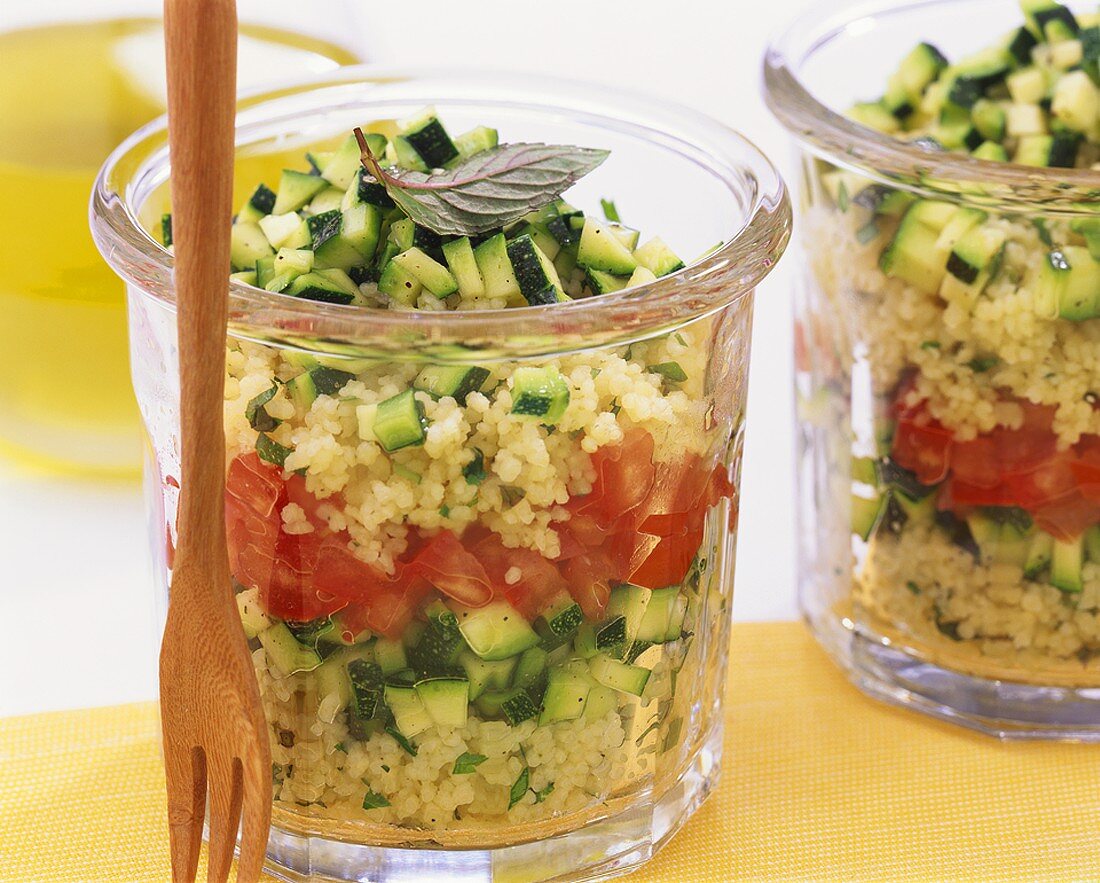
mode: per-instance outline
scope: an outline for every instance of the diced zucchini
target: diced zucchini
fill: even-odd
[[[434,108],[428,107],[403,126],[401,137],[418,155],[426,168],[441,168],[453,159],[459,156],[459,150],[451,139],[435,112]]]
[[[454,140],[454,144],[461,159],[467,158],[481,152],[497,147],[499,139],[497,130],[484,126],[478,126],[473,129],[458,136]]]
[[[548,652],[537,646],[524,651],[519,658],[515,670],[512,682],[512,686],[524,689],[534,688],[542,678],[547,669]]]
[[[284,292],[289,295],[305,299],[338,304],[349,304],[355,300],[355,294],[348,290],[350,284],[351,290],[357,290],[346,276],[340,280],[334,279],[327,270],[323,271],[319,270],[299,276],[293,280]]]
[[[413,247],[399,254],[392,259],[391,264],[396,264],[404,271],[419,281],[422,287],[438,298],[443,298],[458,290],[457,281],[445,266],[436,261],[419,248]]]
[[[346,191],[355,179],[357,172],[361,167],[361,151],[356,138],[353,134],[347,136],[341,145],[326,162],[321,172],[322,180],[341,191]],[[381,148],[376,139],[371,151]],[[368,145],[372,136],[368,135]],[[375,139],[382,137],[375,135]]]
[[[355,716],[361,720],[367,720],[374,717],[378,711],[383,698],[384,678],[380,666],[375,662],[360,658],[352,658],[347,662],[346,669],[351,691],[351,702]]]
[[[852,531],[864,541],[868,540],[881,520],[885,512],[889,498],[888,493],[871,499],[853,494],[851,498],[851,519]]]
[[[596,682],[617,691],[637,696],[641,695],[649,679],[651,672],[643,667],[622,662],[603,653],[599,653],[589,661],[590,672]]]
[[[469,691],[469,683],[465,678],[437,677],[418,681],[415,685],[416,692],[424,708],[431,718],[435,725],[460,728],[466,725],[467,718]]]
[[[274,214],[284,214],[297,211],[307,205],[316,195],[329,186],[329,182],[323,177],[285,168],[282,172],[275,202],[271,211]]]
[[[900,278],[931,295],[937,292],[946,270],[947,256],[954,243],[941,243],[941,235],[959,210],[949,203],[919,199],[911,205],[903,217],[894,238],[884,251],[879,262],[885,275]]]
[[[1044,261],[1035,293],[1035,306],[1039,315],[1047,317],[1059,316],[1070,321],[1082,321],[1100,315],[1100,265],[1083,246],[1065,246],[1049,253]]]
[[[1065,133],[1060,133],[1053,135],[1026,135],[1019,138],[1013,161],[1019,164],[1040,167],[1072,168],[1075,164],[1079,141],[1078,136]]]
[[[459,292],[464,299],[479,299],[485,296],[485,284],[478,266],[469,237],[463,237],[442,244],[442,249],[446,263],[456,281]]]
[[[306,647],[299,643],[285,623],[277,622],[258,634],[258,638],[272,663],[279,672],[286,676],[299,672],[311,671],[320,666],[322,660],[316,650]]]
[[[453,398],[461,405],[465,405],[466,398],[472,392],[480,390],[490,374],[488,370],[479,366],[449,365],[429,365],[421,369],[413,383],[413,388],[427,392],[435,398],[449,396]]]
[[[308,214],[315,215],[334,210],[341,211],[346,191],[333,187],[328,187],[318,193],[308,205],[305,210]]]
[[[386,264],[378,282],[378,288],[380,292],[387,295],[397,302],[410,306],[414,305],[422,292],[424,287],[420,281],[406,266],[392,259]]]
[[[594,295],[605,294],[625,289],[628,281],[625,277],[618,277],[604,271],[587,269],[585,273],[585,284]]]
[[[302,249],[311,247],[312,239],[307,221],[295,212],[290,212],[285,214],[270,214],[260,219],[258,225],[273,248]]]
[[[902,61],[895,75],[911,97],[919,100],[928,85],[935,81],[947,66],[948,62],[941,52],[930,44],[921,42]]]
[[[318,366],[287,381],[286,386],[287,394],[296,405],[304,411],[308,411],[318,396],[323,395],[334,396],[342,387],[355,378],[354,374],[323,366]]]
[[[1084,537],[1080,537],[1074,540],[1066,541],[1055,539],[1053,544],[1050,577],[1051,584],[1063,591],[1069,593],[1080,593],[1083,589],[1082,569],[1084,561]]]
[[[1094,133],[1100,120],[1100,92],[1088,74],[1081,70],[1065,73],[1056,83],[1052,103],[1052,112],[1056,118],[1071,130],[1087,134]]]
[[[633,256],[639,266],[645,267],[658,277],[668,275],[681,269],[685,266],[684,262],[668,247],[660,237],[654,237],[634,250]]]
[[[385,677],[408,667],[406,652],[404,646],[400,641],[380,637],[374,645],[375,658]]]
[[[254,638],[272,625],[272,621],[263,610],[259,602],[259,593],[257,589],[246,589],[236,595],[236,601],[244,632],[249,639]]]
[[[554,598],[540,614],[539,621],[544,624],[548,632],[558,638],[569,639],[577,630],[583,620],[583,614],[580,607],[567,592],[562,592]]]
[[[640,265],[633,273],[627,281],[625,287],[630,288],[651,283],[657,281],[657,276],[650,270],[646,267]]]
[[[539,643],[539,637],[519,612],[506,601],[499,599],[479,608],[471,608],[455,603],[451,606],[457,618],[460,631],[473,652],[482,659],[493,661],[515,656]]]
[[[638,261],[627,247],[605,226],[600,224],[591,218],[585,218],[578,248],[577,261],[579,265],[592,270],[601,270],[617,275],[630,275],[638,265]]]
[[[1024,567],[1025,576],[1030,579],[1034,579],[1050,565],[1053,553],[1054,539],[1051,535],[1038,530],[1031,539]]]
[[[484,283],[485,297],[490,298],[502,298],[509,302],[524,301],[509,258],[507,248],[508,243],[503,233],[499,233],[477,246],[474,250],[475,261]]]
[[[493,661],[484,660],[468,650],[464,650],[458,657],[458,662],[464,671],[469,682],[469,700],[474,701],[486,691],[501,691],[510,687],[519,657],[513,656],[504,659]]]
[[[592,688],[591,680],[568,667],[554,667],[549,670],[546,690],[543,697],[542,710],[539,717],[539,725],[545,725],[559,721],[574,720],[583,715],[588,696]]]
[[[541,305],[568,301],[553,263],[538,249],[530,235],[524,234],[506,243],[507,256],[521,293],[530,305]]]
[[[880,102],[860,102],[850,107],[846,114],[849,118],[863,126],[888,134],[898,133],[901,127],[898,119],[890,109]]]
[[[565,379],[557,369],[549,366],[544,367],[522,366],[514,371],[512,378],[512,414],[535,418],[547,425],[553,425],[563,417],[570,401],[570,391]]]
[[[274,254],[274,250],[258,224],[246,223],[233,224],[231,232],[231,245],[230,258],[233,269],[237,271],[244,271],[254,269],[257,261]]]
[[[969,284],[975,282],[982,273],[991,269],[1002,258],[1007,236],[1002,230],[985,226],[976,226],[966,233],[956,243],[948,259],[947,271],[962,282]]]
[[[434,722],[415,687],[392,684],[386,684],[384,688],[385,702],[393,715],[397,730],[406,738],[411,739],[431,728]]]
[[[406,447],[423,444],[426,430],[424,412],[422,404],[416,400],[412,389],[408,389],[377,404],[374,414],[372,434],[386,451],[391,453]]]
[[[678,585],[665,588],[653,590],[635,636],[635,640],[655,644],[662,643],[680,638],[680,629],[687,603],[681,604],[681,594]]]
[[[623,584],[613,588],[604,614],[606,622],[610,624],[621,618],[623,622],[622,629],[623,646],[607,646],[608,636],[601,641],[601,633],[597,631],[597,647],[621,658],[638,637],[638,632],[653,593],[650,589],[629,584]],[[612,634],[617,633],[617,628]]]

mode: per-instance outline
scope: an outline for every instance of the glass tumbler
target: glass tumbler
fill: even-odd
[[[1079,230],[1097,221],[1100,172],[1084,169],[1040,168],[984,161],[879,134],[842,117],[843,110],[874,93],[918,40],[930,42],[951,59],[971,54],[1021,23],[1017,6],[994,1],[822,3],[794,24],[769,50],[765,62],[766,101],[799,147],[803,277],[795,306],[800,607],[820,641],[860,687],[874,696],[1006,738],[1100,739],[1100,485],[1094,479],[1100,442],[1100,323],[1060,304],[1044,273],[1057,260],[1092,260]],[[952,221],[979,224],[1003,257],[975,279],[961,280],[937,253]],[[918,253],[929,272],[884,259],[903,225],[936,214],[945,229]]]
[[[241,166],[343,137],[357,124],[409,116],[428,103],[456,130],[483,124],[499,127],[503,140],[572,144],[610,149],[609,160],[567,193],[580,206],[613,194],[622,217],[687,254],[706,253],[685,269],[637,289],[551,306],[457,312],[391,311],[305,301],[232,283],[226,359],[227,504],[232,572],[271,731],[275,807],[269,854],[274,872],[345,880],[429,877],[480,880],[573,879],[620,873],[643,862],[681,826],[714,786],[719,767],[753,289],[779,258],[789,235],[789,210],[782,183],[769,163],[742,136],[683,108],[562,81],[463,72],[416,75],[362,68],[259,97],[237,118]],[[178,477],[178,396],[171,258],[147,231],[161,216],[168,170],[163,121],[134,134],[107,162],[93,195],[93,232],[106,258],[127,283],[135,386],[152,450],[146,473],[150,525],[163,599],[171,558]],[[418,443],[388,453],[359,422],[400,400],[418,413],[424,435]],[[511,410],[532,375],[567,391],[567,404],[551,427]],[[425,371],[475,379],[464,392],[437,397],[416,390]],[[281,468],[258,456],[258,440],[270,460],[271,444],[286,454]],[[252,419],[262,398],[267,426],[263,441]]]

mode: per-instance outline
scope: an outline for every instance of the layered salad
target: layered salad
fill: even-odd
[[[607,802],[674,775],[711,723],[697,708],[698,690],[726,652],[706,640],[707,627],[729,615],[719,565],[733,511],[730,464],[739,446],[739,424],[716,413],[708,378],[716,321],[705,319],[627,347],[595,349],[537,361],[477,360],[476,349],[438,364],[411,351],[408,359],[234,342],[226,353],[227,515],[231,568],[271,731],[277,819],[396,827],[400,843],[474,829],[506,842],[516,826],[604,813]],[[495,130],[482,126],[454,138],[429,108],[408,121],[365,125],[332,152],[309,153],[301,170],[286,170],[272,187],[260,183],[235,218],[231,243],[235,280],[270,292],[359,309],[421,311],[504,309],[600,297],[676,273],[685,266],[668,245],[623,224],[609,201],[598,216],[563,201],[562,190],[607,157],[601,150],[501,143]],[[170,244],[171,217],[161,227]]]
[[[872,624],[956,667],[993,676],[1050,683],[1096,684],[1100,667],[1100,320],[1100,215],[1054,216],[998,212],[960,190],[958,199],[931,199],[819,163],[817,199],[806,215],[814,273],[830,310],[800,328],[803,360],[831,366],[837,378],[870,383],[872,420],[852,438],[852,531],[858,537],[855,600]],[[1030,165],[1056,181],[1059,169],[1100,169],[1100,16],[1079,17],[1050,0],[1023,0],[1021,26],[968,56],[950,59],[929,43],[919,43],[901,62],[880,99],[851,108],[852,119],[931,152],[962,151],[982,160]]]

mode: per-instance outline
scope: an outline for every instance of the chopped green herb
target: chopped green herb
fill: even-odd
[[[908,581],[906,585],[909,591],[914,595],[919,595],[921,592],[919,585],[913,581]]]
[[[512,809],[526,794],[529,789],[529,768],[525,767],[511,787],[508,810]]]
[[[463,469],[463,474],[468,485],[478,485],[482,483],[487,476],[485,469],[484,455],[480,448],[473,448],[474,458]]]
[[[966,363],[975,373],[983,373],[988,371],[997,365],[1000,361],[998,357],[994,356],[985,356],[981,357],[977,357]]]
[[[444,504],[439,510],[440,515],[445,518],[449,517],[451,509],[448,505]]]
[[[472,754],[467,752],[459,756],[456,760],[453,769],[453,774],[459,775],[473,773],[479,765],[488,759],[486,755]]]
[[[515,487],[510,485],[501,485],[500,489],[503,501],[508,508],[513,507],[525,497],[526,493],[524,489]]]
[[[678,332],[674,334],[674,339],[682,346],[687,347],[688,345],[686,341],[681,334]]]
[[[265,406],[278,393],[278,384],[274,383],[271,387],[250,400],[245,408],[245,415],[252,429],[263,432],[269,432],[275,429],[281,422],[267,413]]]
[[[941,349],[941,343],[938,341],[928,340],[930,341],[925,341],[920,344],[921,349],[928,350],[937,350]]]
[[[605,218],[609,221],[615,223],[621,223],[621,219],[616,206],[613,200],[605,199],[600,199],[601,205]]]
[[[876,221],[873,219],[857,230],[856,235],[858,242],[863,245],[868,244],[876,239],[880,232]]]
[[[535,800],[536,804],[544,801],[554,790],[554,783],[550,782],[545,788],[535,792]]]
[[[345,743],[341,741],[335,744],[334,749],[346,754],[349,753]]]
[[[647,370],[651,373],[659,374],[670,382],[681,383],[687,380],[687,375],[678,362],[671,361],[649,366]]]
[[[386,797],[372,791],[368,791],[365,796],[362,805],[363,809],[367,810],[386,807],[390,806],[390,803]]]
[[[166,213],[161,216],[161,227],[162,243],[166,248],[172,246],[173,242],[172,214]]]
[[[837,198],[837,205],[841,212],[847,212],[850,205],[850,197],[845,183],[842,180],[839,184]]]
[[[417,756],[417,747],[404,736],[393,726],[387,726],[384,731],[392,736],[405,751],[412,756]]]
[[[264,433],[260,432],[257,437],[255,446],[257,453],[261,459],[279,466],[283,467],[286,459],[293,450],[276,442]]]

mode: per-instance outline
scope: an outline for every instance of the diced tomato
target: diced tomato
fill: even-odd
[[[591,619],[599,619],[608,603],[615,565],[607,553],[597,550],[565,561],[562,566],[562,572],[567,583],[570,594],[581,608],[585,616]]]
[[[662,588],[682,583],[687,574],[703,540],[703,530],[701,526],[695,530],[663,537],[645,560],[631,575],[630,580],[634,584],[653,589]]]
[[[651,435],[640,429],[631,429],[625,435],[623,441],[619,444],[598,449],[592,456],[596,477],[591,493],[571,501],[570,507],[575,513],[591,517],[600,527],[606,527],[645,501],[653,487],[656,471],[653,463],[654,443]]]
[[[330,504],[339,509],[343,508],[344,502],[342,495],[337,494],[325,499],[320,499],[306,489],[305,477],[294,473],[285,480],[285,493],[287,502],[296,504],[302,508],[307,518],[314,527],[321,527],[325,525],[324,520],[317,514],[320,507],[326,504]]]
[[[417,553],[410,567],[441,592],[462,604],[474,607],[483,606],[492,600],[494,592],[485,568],[477,557],[466,550],[452,531],[442,531],[426,543]]]
[[[285,486],[278,468],[261,460],[254,452],[236,456],[230,465],[226,478],[227,508],[232,509],[235,505],[256,513],[264,517],[269,517],[276,512],[276,507],[285,496]]]
[[[355,635],[366,629],[393,639],[399,639],[414,617],[415,613],[431,590],[426,584],[421,583],[411,586],[394,585],[374,592],[364,601],[348,606],[340,615],[344,628]]]
[[[501,594],[527,618],[532,619],[544,610],[555,596],[567,589],[566,581],[556,566],[537,552],[529,549],[505,547],[497,534],[490,533],[478,539],[471,549],[472,554],[482,565],[496,593]],[[511,584],[507,580],[508,571],[514,567],[519,571],[519,579]]]

